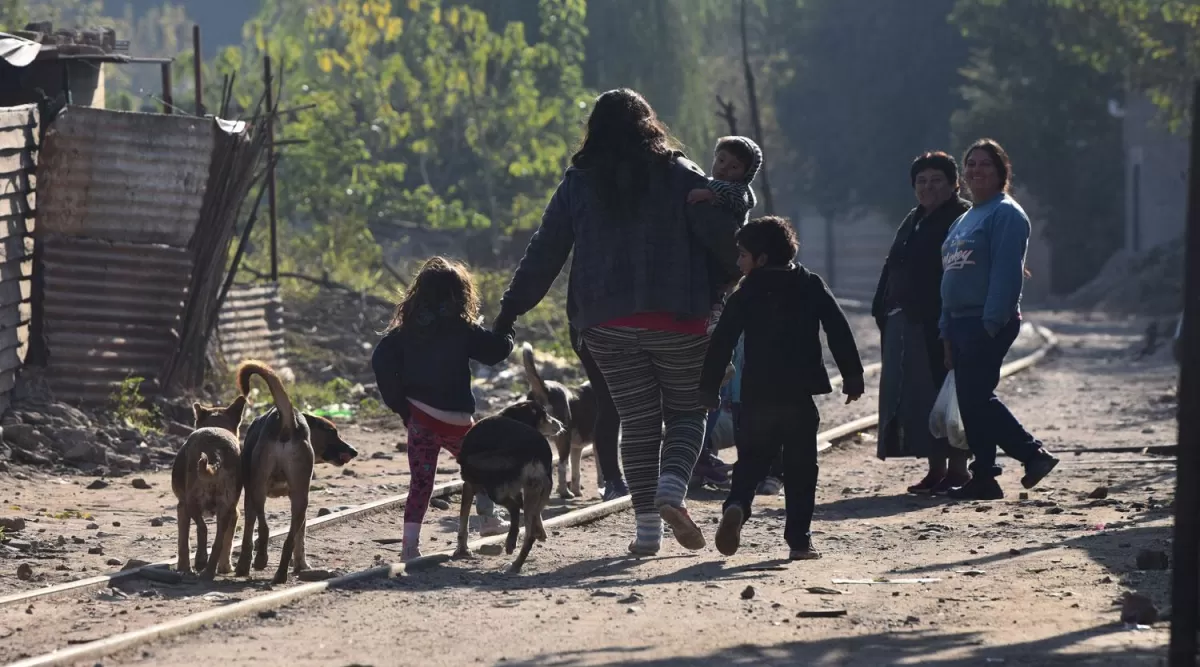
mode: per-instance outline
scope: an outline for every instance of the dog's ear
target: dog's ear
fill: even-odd
[[[224,411],[227,416],[237,424],[241,423],[245,407],[246,407],[246,397],[239,395],[235,399]]]

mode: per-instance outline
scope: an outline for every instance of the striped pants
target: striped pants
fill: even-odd
[[[623,327],[595,327],[584,332],[584,340],[606,380],[621,423],[621,455],[635,513],[639,515],[656,514],[655,497],[660,473],[674,475],[686,482],[690,478],[702,445],[706,412],[697,399],[698,384],[708,343],[707,336]]]

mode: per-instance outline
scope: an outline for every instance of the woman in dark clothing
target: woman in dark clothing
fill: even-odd
[[[703,548],[707,540],[686,509],[685,493],[702,446],[705,412],[696,392],[708,342],[706,327],[716,289],[737,277],[735,234],[742,216],[705,203],[687,205],[688,193],[708,184],[703,172],[674,148],[675,144],[647,101],[634,91],[620,88],[598,96],[587,123],[585,138],[550,201],[503,298],[493,330],[510,331],[515,319],[539,304],[571,255],[568,285],[568,318],[601,370],[616,407],[621,427],[621,456],[634,507],[636,534],[628,549],[636,555],[652,555],[660,551],[664,520],[671,526],[674,539],[690,551]]]
[[[929,432],[928,421],[936,396],[946,376],[938,325],[941,308],[940,288],[942,273],[941,248],[951,224],[970,208],[970,204],[958,196],[959,181],[956,161],[946,153],[932,152],[921,155],[911,164],[910,177],[919,205],[910,212],[900,226],[884,266],[871,309],[881,332],[883,361],[879,408],[880,420],[878,457],[926,457],[930,465],[926,477],[907,489],[911,493],[942,493],[969,480],[966,451],[951,447],[946,439],[936,439]]]
[[[597,412],[593,435],[593,444],[604,485],[603,500],[607,501],[630,495],[621,470],[618,454],[619,418],[609,390],[602,374],[575,327],[569,327],[570,342],[579,358],[593,390],[597,403]]]

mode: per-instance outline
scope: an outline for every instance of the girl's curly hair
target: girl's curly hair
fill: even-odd
[[[479,318],[480,302],[477,288],[467,267],[460,263],[436,255],[424,263],[395,309],[386,331],[390,332],[413,322],[426,323],[440,317],[458,318],[471,323]]]

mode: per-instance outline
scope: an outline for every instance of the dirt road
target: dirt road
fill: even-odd
[[[904,460],[877,461],[871,436],[823,456],[815,541],[826,557],[816,562],[787,563],[782,538],[782,497],[761,499],[737,557],[725,559],[711,549],[689,554],[669,539],[657,558],[632,559],[623,551],[631,530],[629,513],[555,535],[536,548],[520,577],[501,573],[509,558],[480,556],[395,580],[370,582],[304,601],[265,618],[251,618],[110,657],[104,665],[286,664],[307,665],[580,665],[625,664],[661,667],[707,664],[823,665],[1158,664],[1166,638],[1165,624],[1134,630],[1122,624],[1113,602],[1127,590],[1144,594],[1165,610],[1170,572],[1136,569],[1139,550],[1168,551],[1174,465],[1143,454],[1096,454],[1096,447],[1173,443],[1175,370],[1166,355],[1135,359],[1141,329],[1137,324],[1040,313],[1035,318],[1059,332],[1063,349],[1035,369],[1005,382],[1000,390],[1018,415],[1053,448],[1066,452],[1057,471],[1025,499],[1012,471],[1000,479],[1010,497],[995,503],[959,503],[907,496],[903,489],[921,476],[923,464]],[[201,591],[194,585],[170,587],[137,580],[112,591],[94,592],[0,614],[0,661],[205,609],[262,592],[262,581],[225,581]],[[392,449],[396,434],[358,431],[366,455],[353,476],[325,473],[317,482],[328,489],[316,506],[335,507],[402,490],[404,461],[369,458]],[[318,566],[353,570],[396,555],[372,540],[399,535],[398,512],[309,535],[310,557]],[[112,511],[137,529],[103,528],[83,531],[90,541],[110,529],[157,558],[172,551],[173,528],[141,529],[149,513],[171,514],[169,492],[75,489],[82,499],[111,492]],[[711,542],[722,496],[699,491],[689,503]],[[449,548],[454,512],[430,510],[429,549]],[[844,406],[830,396],[820,402],[826,427],[870,411],[872,404]],[[1087,498],[1099,486],[1107,487],[1106,499]],[[843,612],[838,618],[799,616]],[[556,513],[580,505],[557,503]],[[35,498],[38,486],[20,491]],[[930,581],[882,583],[879,579]]]
[[[560,534],[537,548],[521,576],[504,575],[507,557],[480,557],[391,581],[376,581],[311,599],[268,618],[248,619],[112,657],[104,665],[284,664],[295,665],[632,665],[662,667],[707,664],[805,665],[1160,664],[1167,635],[1164,623],[1141,629],[1121,624],[1115,600],[1128,590],[1146,595],[1165,609],[1170,572],[1135,568],[1139,550],[1169,550],[1173,465],[1142,454],[1096,454],[1097,447],[1173,443],[1175,370],[1165,355],[1136,360],[1137,324],[1037,314],[1062,337],[1062,351],[1034,370],[1004,383],[1001,389],[1016,413],[1053,448],[1066,452],[1061,467],[1024,501],[1012,471],[1001,478],[1009,497],[993,503],[959,503],[906,496],[903,488],[921,475],[921,463],[876,460],[870,438],[823,458],[815,539],[825,559],[801,564],[783,561],[781,498],[762,499],[737,556],[725,560],[710,549],[690,554],[670,541],[657,558],[633,559],[623,552],[631,528],[628,514]],[[691,499],[692,510],[711,537],[721,498],[701,493]],[[806,613],[843,611],[839,618],[811,618]],[[881,583],[880,579],[929,579],[924,583]],[[1105,499],[1087,498],[1100,485],[1108,489]]]

